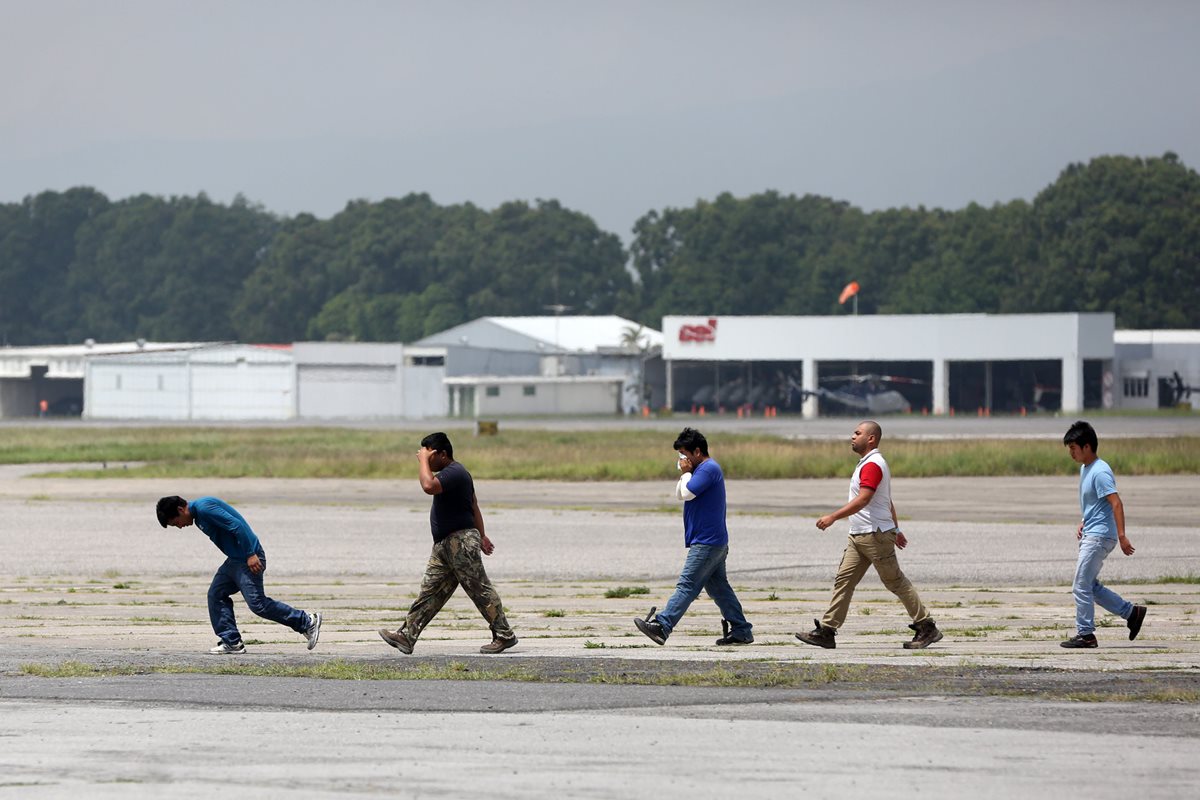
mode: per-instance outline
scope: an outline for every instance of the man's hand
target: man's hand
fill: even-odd
[[[900,549],[904,549],[908,542],[905,536],[901,531],[897,530],[895,543],[896,547]]]
[[[417,453],[417,457],[420,462],[428,463],[435,452],[434,450],[428,447],[421,447]]]
[[[1119,538],[1119,545],[1123,553],[1127,556],[1134,555],[1135,549],[1131,542],[1122,534]]]
[[[1077,529],[1076,537],[1077,535],[1077,540],[1081,540],[1083,534],[1083,530],[1084,524],[1082,520]]]
[[[816,522],[816,527],[821,530],[827,530],[836,520],[836,516],[832,515],[826,515],[820,518]]]
[[[491,555],[494,550],[494,543],[488,538],[486,534],[481,534],[481,550],[484,555]]]
[[[262,573],[264,569],[264,566],[259,558],[256,554],[252,554],[247,560],[247,565],[252,574],[258,575]]]
[[[677,469],[681,472],[691,472],[692,468],[690,460],[680,454],[677,464]]]

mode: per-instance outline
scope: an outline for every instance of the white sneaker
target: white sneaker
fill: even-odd
[[[307,612],[311,620],[309,628],[303,633],[307,640],[307,649],[311,651],[315,648],[318,642],[322,620],[322,616],[320,612]]]
[[[244,644],[239,640],[235,645],[230,645],[220,641],[218,645],[212,648],[208,652],[209,654],[218,655],[243,654],[246,652]]]

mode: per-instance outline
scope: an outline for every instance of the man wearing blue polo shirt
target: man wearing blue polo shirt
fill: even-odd
[[[1109,465],[1097,457],[1098,437],[1092,426],[1085,421],[1077,421],[1068,430],[1063,439],[1072,459],[1080,465],[1080,501],[1082,517],[1076,533],[1079,544],[1077,565],[1073,588],[1076,610],[1077,635],[1061,643],[1062,648],[1097,648],[1094,619],[1094,607],[1097,602],[1106,610],[1126,620],[1130,640],[1136,639],[1147,612],[1146,607],[1129,602],[1100,582],[1098,576],[1106,557],[1118,544],[1125,555],[1133,555],[1135,549],[1125,535],[1125,518],[1123,505],[1116,488],[1114,475]]]
[[[160,498],[156,507],[157,519],[162,527],[173,526],[181,529],[195,524],[228,557],[214,576],[208,594],[208,603],[211,625],[221,641],[207,652],[216,655],[242,654],[246,651],[236,621],[231,596],[240,592],[252,612],[261,617],[286,626],[306,637],[309,651],[314,649],[318,641],[321,624],[321,613],[299,610],[265,595],[263,576],[266,570],[266,556],[259,539],[239,512],[226,503],[214,497],[202,497],[190,503],[178,495]]]
[[[752,626],[745,618],[741,605],[727,578],[728,532],[726,524],[726,500],[724,476],[719,464],[709,456],[706,438],[698,431],[685,427],[672,446],[679,453],[678,468],[682,474],[676,486],[675,498],[684,501],[685,544],[688,553],[674,592],[661,613],[652,607],[645,619],[634,619],[639,630],[659,645],[663,644],[702,589],[713,599],[722,614],[723,636],[715,642],[719,645],[737,645],[753,643]]]

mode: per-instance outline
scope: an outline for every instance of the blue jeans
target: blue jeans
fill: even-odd
[[[1076,605],[1076,625],[1078,635],[1093,634],[1095,630],[1094,617],[1094,606],[1097,602],[1104,609],[1125,619],[1129,618],[1133,605],[1099,582],[1098,576],[1105,559],[1117,544],[1117,540],[1103,537],[1084,535],[1080,541],[1076,573],[1073,585],[1073,594]]]
[[[241,635],[237,627],[231,596],[240,592],[252,612],[261,617],[287,626],[300,633],[304,633],[311,624],[311,620],[306,612],[267,597],[264,591],[263,576],[266,570],[266,558],[261,546],[256,552],[263,565],[263,571],[256,575],[251,572],[245,560],[228,558],[215,574],[208,592],[208,606],[213,629],[223,642],[231,645],[241,641]]]
[[[665,633],[669,635],[702,589],[714,600],[724,619],[731,623],[731,634],[736,638],[749,640],[753,626],[745,619],[741,605],[728,581],[726,570],[727,546],[693,544],[689,549],[676,589],[661,612],[656,615],[656,619],[662,626]]]

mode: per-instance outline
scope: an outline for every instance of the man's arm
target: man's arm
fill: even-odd
[[[848,517],[858,512],[868,504],[876,491],[866,487],[860,487],[859,494],[840,509],[817,520],[816,525],[820,530],[825,530],[838,520]]]
[[[427,447],[422,447],[417,454],[419,466],[419,481],[422,489],[426,494],[435,495],[442,493],[443,488],[439,479],[434,475],[429,462],[435,451]]]
[[[1105,497],[1112,508],[1115,522],[1117,527],[1118,539],[1119,545],[1123,553],[1128,556],[1134,554],[1135,548],[1125,535],[1125,516],[1122,502],[1118,493],[1114,492]]]
[[[702,463],[683,483],[683,489],[692,495],[692,498],[685,497],[684,499],[691,499],[701,494],[709,488],[716,482],[717,476],[717,470],[711,468],[705,469]]]
[[[694,499],[697,496],[688,489],[688,481],[692,478],[692,473],[688,472],[684,472],[680,477],[675,486],[674,495],[675,499],[679,501],[688,501]]]
[[[239,521],[222,508],[218,506],[207,510],[209,514],[214,517],[217,523],[233,535],[241,552],[241,557],[245,559],[248,567],[253,574],[260,574],[264,568],[261,561],[250,545],[250,540],[247,534],[251,532],[247,524]]]
[[[899,518],[894,506],[894,502],[890,502],[890,512],[893,520],[896,526],[896,546],[900,549],[904,549],[907,544],[907,540],[903,533],[900,531],[899,524]]]
[[[494,550],[494,545],[485,533],[484,522],[482,514],[477,502],[476,496],[473,492],[471,497],[472,511],[476,528],[480,532],[481,538],[481,550],[484,555],[491,555]]]

